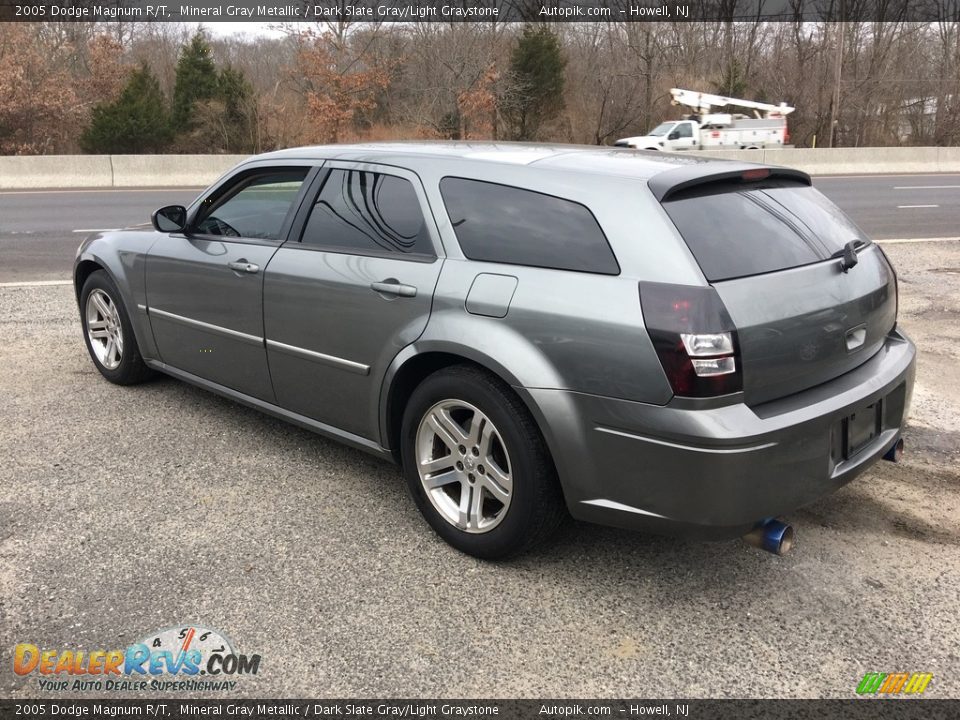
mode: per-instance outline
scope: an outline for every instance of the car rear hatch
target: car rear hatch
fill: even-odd
[[[730,315],[736,331],[745,402],[751,406],[802,391],[853,370],[878,352],[895,323],[897,308],[895,276],[884,255],[843,212],[811,186],[802,172],[749,167],[745,170],[692,179],[670,186],[650,184]]]

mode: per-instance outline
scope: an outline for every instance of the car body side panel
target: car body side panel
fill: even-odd
[[[167,364],[266,401],[274,400],[263,342],[262,294],[262,273],[279,245],[174,236],[162,238],[147,257],[147,297],[151,324],[161,360]],[[237,272],[227,265],[231,262],[251,263],[262,269],[256,273]]]
[[[144,358],[158,358],[148,316],[146,312],[145,259],[150,247],[162,236],[150,229],[117,231],[92,235],[84,241],[78,250],[74,267],[74,277],[81,262],[93,262],[105,269],[117,285],[126,304],[139,349]],[[76,287],[78,299],[81,288]]]
[[[298,189],[287,203],[274,207],[269,204],[248,206],[240,214],[249,220],[242,225],[251,237],[205,234],[200,230],[165,235],[151,247],[146,263],[146,284],[148,311],[160,359],[166,364],[267,402],[275,401],[264,341],[263,316],[263,272],[287,235],[320,163],[296,162],[285,165],[254,161],[242,164],[225,175],[194,202],[188,212],[188,227],[193,227],[202,211],[231,193],[256,171],[294,166],[302,176],[297,178]],[[269,227],[257,224],[264,218],[270,218]]]
[[[434,308],[423,339],[473,348],[510,369],[511,381],[526,387],[538,387],[600,393],[658,404],[668,403],[672,394],[643,325],[636,282],[632,279],[567,271],[448,259],[444,266],[434,300]],[[467,292],[478,274],[501,272],[507,267],[518,280],[508,311],[503,318],[470,314],[465,307]]]
[[[381,173],[408,181],[418,200],[430,246],[412,254],[340,246],[334,230],[330,236],[303,237],[325,176],[319,177],[301,207],[287,241],[276,254],[264,276],[264,298],[263,311],[268,360],[278,404],[296,412],[377,442],[381,437],[378,397],[383,378],[394,357],[424,332],[431,310],[434,291],[444,259],[443,248],[419,178],[414,172],[377,164],[332,162],[323,163],[328,169]],[[372,228],[378,225],[366,206],[354,208]]]
[[[371,415],[369,399],[376,396],[383,376],[393,357],[422,333],[430,314],[432,294],[443,261],[420,262],[310,250],[289,243],[278,251],[265,274],[263,307],[269,364],[278,404],[293,411],[369,439],[379,439],[379,422],[375,412]],[[417,290],[415,297],[384,296],[371,289],[371,284],[392,278]]]

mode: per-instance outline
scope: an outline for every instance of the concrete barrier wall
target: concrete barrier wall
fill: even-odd
[[[116,155],[111,157],[113,169],[113,187],[206,187],[228,170],[248,157],[243,155]]]
[[[10,156],[0,157],[0,189],[71,188],[81,187],[92,188],[113,187],[113,176],[110,156],[68,155],[70,156]]]
[[[703,151],[699,154],[715,157],[794,167],[816,175],[874,174],[960,172],[960,148],[920,147],[891,147],[887,148],[816,148],[777,148],[754,150]]]
[[[71,155],[67,156],[0,156],[0,189],[146,187],[205,187],[246,157],[241,155]],[[702,155],[795,167],[815,175],[923,173],[960,173],[960,147],[896,147],[890,148],[787,149],[702,151]]]
[[[243,155],[72,155],[68,156],[0,156],[0,189],[143,187],[203,187],[210,184],[226,171],[248,157]]]

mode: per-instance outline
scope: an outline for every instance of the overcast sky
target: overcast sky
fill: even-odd
[[[203,25],[212,36],[220,36],[245,34],[254,36],[279,37],[283,35],[283,31],[277,28],[277,24],[271,23],[245,22],[205,22],[203,23],[196,23],[197,26]]]

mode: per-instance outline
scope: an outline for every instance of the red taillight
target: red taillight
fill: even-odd
[[[892,276],[893,282],[893,291],[895,299],[895,312],[893,329],[897,328],[897,322],[899,314],[899,282],[897,273],[887,254],[879,244],[875,245],[875,246],[883,258]]]
[[[676,395],[690,397],[712,397],[741,391],[743,385],[738,339],[731,319],[714,288],[646,282],[640,282],[640,300],[646,328],[671,387]]]
[[[789,143],[791,138],[788,125],[787,125],[785,121],[784,130],[784,135],[783,142],[785,145]]]

